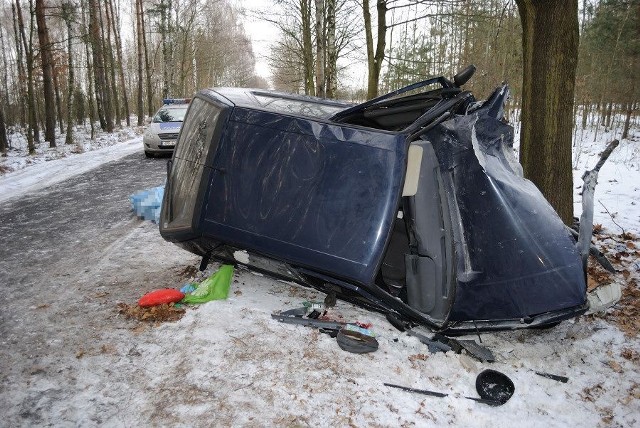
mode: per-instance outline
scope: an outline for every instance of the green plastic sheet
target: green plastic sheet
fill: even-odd
[[[198,285],[198,287],[191,293],[186,295],[181,302],[184,303],[203,303],[215,300],[227,299],[229,293],[231,281],[233,274],[233,265],[223,265],[217,272],[213,274]]]

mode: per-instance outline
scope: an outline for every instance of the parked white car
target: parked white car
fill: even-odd
[[[151,157],[162,154],[172,154],[190,101],[190,99],[163,99],[163,105],[154,116],[143,137],[143,144],[146,157]]]

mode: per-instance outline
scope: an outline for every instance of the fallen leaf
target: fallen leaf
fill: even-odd
[[[614,360],[610,360],[608,363],[611,369],[618,373],[623,373],[623,369],[621,365],[615,361]]]

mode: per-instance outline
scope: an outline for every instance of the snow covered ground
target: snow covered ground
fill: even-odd
[[[15,403],[35,389],[41,392],[33,406],[40,409],[39,425],[124,426],[155,425],[186,426],[444,426],[534,427],[539,426],[640,426],[640,341],[636,332],[623,333],[614,312],[567,321],[553,329],[481,334],[482,343],[494,352],[498,361],[489,365],[452,352],[432,354],[418,340],[394,329],[383,317],[340,301],[328,314],[332,318],[371,323],[380,345],[379,351],[361,356],[341,351],[335,340],[310,328],[278,323],[269,317],[272,312],[299,307],[307,300],[323,301],[322,294],[240,269],[235,272],[229,299],[187,308],[182,320],[155,325],[126,321],[126,330],[102,323],[93,343],[68,351],[75,353],[74,385],[52,385],[36,370],[28,392],[18,388],[2,388],[0,403]],[[88,141],[80,154],[39,148],[37,156],[25,159],[23,150],[9,151],[9,157],[0,159],[0,171],[13,170],[0,177],[0,203],[52,185],[98,165],[143,149],[136,131],[125,131],[97,148]],[[137,281],[135,263],[152,263],[157,258],[156,275],[187,267],[183,281],[200,280],[217,268],[213,265],[204,273],[194,273],[198,259],[161,239],[155,224],[139,220],[139,226],[121,242],[110,247],[102,265],[92,267],[91,277],[114,275],[133,288],[123,295],[139,296],[158,287],[159,282]],[[637,236],[640,229],[640,136],[637,129],[629,140],[624,140],[601,171],[596,196],[595,222],[603,225],[610,234],[621,234],[621,228]],[[492,407],[464,398],[477,396],[474,378],[485,367],[505,372],[515,383],[515,394],[504,406]],[[638,239],[615,239],[610,245],[616,252],[616,267],[627,272],[612,279],[636,290],[640,274]],[[586,132],[576,146],[575,188],[580,186],[583,169],[594,167],[598,154],[613,136],[601,132],[596,141]],[[101,300],[95,297],[115,290],[115,282],[108,287],[96,286],[86,293],[91,305],[135,304],[135,298]],[[447,393],[445,398],[430,397],[385,387],[384,382]],[[535,370],[569,377],[568,383],[562,383],[536,375]],[[61,399],[47,401],[47,394],[67,388]],[[172,278],[173,284],[161,284],[178,288],[183,284]],[[2,410],[15,415],[15,408]]]

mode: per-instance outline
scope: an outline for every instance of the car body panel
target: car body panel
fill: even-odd
[[[584,305],[586,293],[582,264],[574,242],[561,220],[533,183],[521,176],[518,170],[514,171],[515,159],[507,159],[513,154],[504,143],[513,139],[511,127],[491,116],[482,109],[475,114],[460,116],[440,124],[421,138],[432,143],[439,162],[452,216],[456,258],[456,297],[450,317],[451,321],[530,318],[541,313]]]
[[[236,107],[230,117],[213,166],[215,171],[206,200],[207,207],[202,231],[242,247],[259,248],[263,253],[276,255],[288,262],[325,272],[340,272],[339,277],[361,283],[371,283],[375,277],[397,209],[402,184],[407,148],[403,137],[314,121],[310,119],[286,116]]]

